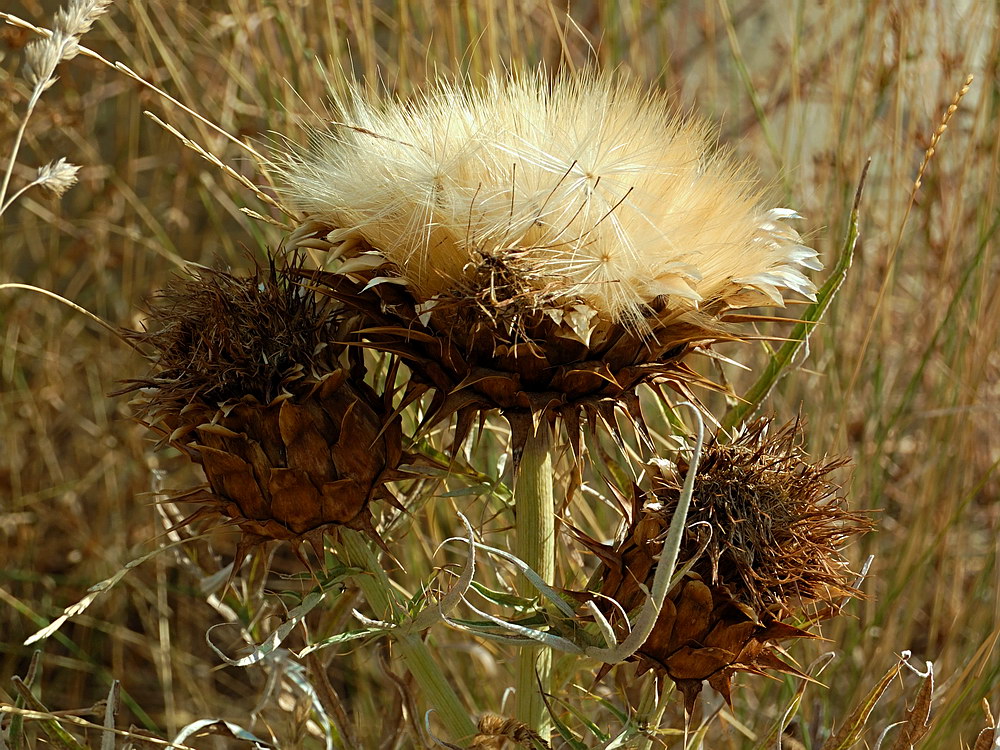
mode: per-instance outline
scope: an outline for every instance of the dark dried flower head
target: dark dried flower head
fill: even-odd
[[[826,602],[857,593],[848,583],[854,578],[840,552],[847,540],[871,528],[866,517],[849,511],[830,474],[849,463],[845,458],[812,463],[799,445],[800,425],[794,422],[772,432],[769,419],[759,419],[748,425],[730,443],[716,440],[707,446],[699,464],[688,522],[712,530],[708,546],[695,568],[709,585],[724,584],[730,586],[739,602],[758,609],[780,607],[786,610],[812,602]],[[667,522],[675,509],[687,467],[682,461],[676,473],[654,481],[654,495],[661,508],[656,514]],[[681,558],[693,557],[699,546],[697,533],[686,536]]]
[[[201,269],[188,278],[177,278],[156,298],[144,331],[127,332],[128,337],[148,354],[153,367],[151,376],[135,385],[157,388],[156,398],[149,401],[149,407],[182,409],[192,402],[217,404],[250,396],[265,404],[279,395],[289,384],[307,377],[317,378],[338,368],[338,350],[329,344],[338,338],[338,318],[333,305],[326,298],[317,298],[272,265],[266,272],[259,268],[250,276],[240,276],[219,270]]]
[[[808,631],[785,621],[792,618],[804,626],[835,615],[843,598],[859,595],[841,549],[850,539],[870,529],[870,520],[849,510],[829,475],[846,461],[810,462],[798,443],[798,422],[769,434],[770,420],[762,419],[749,425],[729,443],[717,438],[704,449],[695,482],[679,559],[694,562],[687,574],[669,594],[653,632],[636,655],[641,670],[651,670],[676,682],[690,712],[705,680],[729,701],[732,675],[739,671],[761,673],[767,668],[797,674],[797,670],[778,657],[774,646],[784,640],[809,636]],[[600,594],[616,601],[628,612],[645,600],[641,586],[651,584],[655,563],[675,509],[687,467],[682,463],[654,479],[651,493],[634,492],[632,517],[623,542],[610,548],[580,535],[605,564]]]
[[[136,407],[141,417],[169,443],[203,467],[209,485],[184,496],[185,501],[202,504],[194,516],[220,515],[242,530],[239,558],[256,545],[271,540],[289,540],[297,551],[304,540],[319,548],[323,534],[341,525],[364,531],[376,538],[368,503],[375,497],[393,498],[386,487],[401,460],[401,434],[387,402],[363,382],[363,365],[338,345],[339,313],[328,299],[316,297],[273,266],[246,277],[220,271],[201,270],[189,278],[176,280],[153,307],[145,330],[126,332],[146,353],[152,365],[149,377],[132,381],[127,391],[137,391]]]

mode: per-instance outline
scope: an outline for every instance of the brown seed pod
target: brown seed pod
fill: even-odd
[[[850,511],[827,475],[846,462],[839,460],[811,464],[798,444],[798,422],[769,434],[770,420],[760,419],[747,426],[735,439],[727,443],[718,438],[705,447],[697,473],[679,560],[695,560],[689,572],[669,593],[651,636],[635,655],[639,669],[672,679],[684,695],[686,709],[691,712],[705,680],[730,702],[732,676],[738,672],[759,673],[769,669],[804,676],[777,655],[776,644],[789,639],[812,637],[805,627],[837,613],[844,598],[859,595],[841,551],[845,543],[872,527],[867,517]],[[651,583],[654,567],[679,497],[686,466],[654,478],[649,494],[634,487],[631,519],[622,542],[608,547],[578,532],[578,536],[604,563],[600,595],[595,601],[614,619],[618,610],[606,601],[613,598],[627,612],[639,607],[646,598],[639,585]],[[786,622],[793,618],[801,627]]]
[[[131,381],[123,392],[136,392],[135,407],[145,423],[161,435],[161,442],[179,449],[204,469],[208,484],[181,497],[200,506],[192,517],[221,516],[242,531],[236,566],[253,547],[272,540],[290,541],[297,553],[304,540],[320,551],[323,534],[342,526],[364,531],[377,540],[369,505],[376,497],[393,498],[384,484],[394,478],[402,456],[400,429],[388,403],[363,382],[363,364],[338,345],[341,315],[330,299],[317,298],[272,264],[246,277],[216,270],[200,270],[188,278],[176,280],[155,302],[144,330],[126,332],[152,363],[148,377]]]

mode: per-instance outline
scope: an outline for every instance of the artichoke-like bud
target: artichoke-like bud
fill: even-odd
[[[730,702],[732,676],[738,672],[759,673],[770,669],[802,676],[796,668],[778,656],[778,644],[789,639],[810,637],[808,626],[836,614],[845,598],[859,595],[841,551],[846,542],[872,527],[867,517],[850,511],[828,476],[845,461],[810,462],[798,443],[797,422],[769,434],[770,421],[762,418],[750,424],[729,443],[717,438],[705,448],[698,468],[679,561],[695,561],[683,579],[670,591],[651,635],[635,655],[641,672],[650,670],[673,681],[684,695],[686,709],[691,712],[705,680]],[[654,479],[651,493],[634,490],[632,516],[623,540],[614,546],[602,545],[580,533],[579,537],[604,561],[603,576],[597,603],[613,617],[619,608],[607,604],[613,598],[625,612],[635,609],[646,599],[641,586],[651,584],[656,561],[679,498],[686,466],[682,464]]]
[[[208,484],[181,497],[201,506],[192,517],[220,516],[242,531],[237,563],[255,546],[273,540],[289,541],[298,554],[304,540],[319,551],[323,534],[342,526],[363,531],[378,540],[369,506],[371,499],[382,497],[395,501],[384,483],[394,478],[402,456],[400,429],[388,403],[363,381],[363,365],[340,346],[340,312],[332,302],[303,288],[273,264],[246,277],[208,268],[176,281],[159,296],[142,331],[125,332],[152,363],[149,376],[131,382],[123,392],[136,391],[135,407],[145,423],[161,435],[161,443],[173,446],[202,466]]]
[[[308,217],[290,239],[291,246],[329,250],[320,282],[331,296],[361,313],[360,335],[371,345],[403,356],[421,385],[436,390],[430,420],[458,413],[461,427],[482,409],[499,408],[510,418],[559,414],[575,419],[623,403],[639,419],[633,389],[642,382],[664,383],[689,397],[688,385],[706,382],[681,361],[688,352],[740,336],[726,315],[736,307],[783,304],[782,289],[813,297],[814,287],[798,268],[822,268],[815,253],[785,221],[798,217],[792,210],[768,208],[748,169],[713,142],[712,130],[698,120],[677,116],[664,95],[611,76],[588,73],[549,80],[540,73],[490,77],[481,88],[444,82],[414,102],[373,102],[358,90],[337,102],[333,126],[310,134],[311,148],[278,156],[274,169],[284,183],[283,198]]]

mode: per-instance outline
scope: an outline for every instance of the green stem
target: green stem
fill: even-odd
[[[555,561],[555,515],[553,489],[553,466],[551,446],[551,429],[544,419],[533,435],[529,435],[524,448],[514,490],[516,523],[515,554],[537,573],[548,584],[554,583]],[[515,716],[547,740],[551,731],[551,722],[540,691],[551,692],[552,653],[549,649],[521,648],[516,663],[516,691]],[[522,581],[525,596],[531,596],[527,581]]]
[[[665,687],[662,693],[656,689],[657,679],[650,679],[643,692],[636,714],[637,720],[646,726],[647,735],[639,740],[636,746],[637,750],[650,750],[653,746],[653,738],[657,733],[668,703],[668,695],[672,689]]]
[[[434,660],[423,640],[417,634],[407,634],[395,639],[407,669],[413,676],[423,695],[444,725],[454,741],[468,743],[476,733],[476,727],[458,696]],[[392,622],[395,618],[394,606],[390,596],[391,584],[368,542],[360,533],[347,529],[340,529],[341,548],[345,554],[345,563],[363,570],[367,573],[357,576],[356,580],[370,606],[376,611],[378,617]]]

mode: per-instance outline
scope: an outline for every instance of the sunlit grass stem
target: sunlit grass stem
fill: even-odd
[[[458,696],[431,655],[425,643],[417,634],[408,633],[394,639],[404,662],[420,689],[421,693],[455,741],[469,740],[475,734],[476,728]],[[393,604],[390,598],[391,583],[368,542],[360,533],[345,528],[340,530],[341,548],[347,559],[343,562],[367,571],[355,579],[369,604],[376,612],[379,617],[393,619]]]

